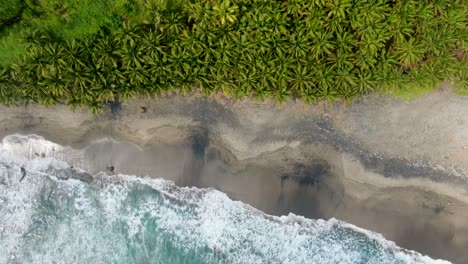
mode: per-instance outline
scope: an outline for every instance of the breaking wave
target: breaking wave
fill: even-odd
[[[0,146],[0,263],[316,263],[448,263],[423,256],[416,252],[402,249],[378,234],[335,219],[326,220],[314,220],[291,214],[279,217],[271,216],[238,201],[233,201],[225,194],[217,190],[180,187],[169,181],[125,175],[89,174],[55,158],[35,154],[64,148],[59,145],[37,137],[18,136],[5,140]]]

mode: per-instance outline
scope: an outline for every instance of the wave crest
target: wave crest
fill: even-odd
[[[51,158],[44,158],[30,155],[31,151],[64,148],[56,144],[39,138],[17,139],[14,148],[4,140],[0,148],[0,263],[52,263],[59,260],[63,263],[89,262],[94,263],[448,263],[440,260],[433,260],[416,252],[402,249],[378,234],[335,219],[326,220],[313,220],[292,214],[278,217],[265,214],[255,208],[231,199],[225,194],[216,190],[180,187],[169,181],[124,175],[108,175],[104,173],[93,175],[89,181],[82,181],[83,171],[71,167],[64,162]],[[25,168],[27,175],[21,182],[23,175],[21,168]]]

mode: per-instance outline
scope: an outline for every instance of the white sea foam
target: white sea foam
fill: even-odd
[[[378,234],[335,219],[326,220],[313,220],[292,214],[278,217],[267,215],[252,207],[237,201],[232,201],[224,193],[211,189],[201,189],[175,186],[171,181],[123,175],[108,176],[103,173],[94,176],[94,182],[90,184],[71,179],[61,180],[54,176],[54,169],[69,169],[67,163],[51,158],[39,158],[31,152],[61,149],[60,145],[30,136],[29,140],[18,140],[16,145],[4,141],[0,147],[0,263],[55,263],[58,259],[62,263],[128,263],[137,262],[156,263],[160,262],[177,263],[184,259],[185,263],[449,263],[441,260],[434,260],[416,252],[402,249]],[[173,261],[157,259],[170,253],[171,247],[176,247],[182,257]],[[27,177],[21,182],[21,166],[27,169]]]
[[[23,135],[14,134],[5,137],[0,145],[0,151],[14,154],[14,155],[30,159],[41,157],[51,156],[55,151],[61,151],[65,148],[60,145],[46,140],[42,137],[35,135]]]

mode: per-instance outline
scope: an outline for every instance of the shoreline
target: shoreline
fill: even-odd
[[[468,158],[468,151],[463,151],[468,139],[461,134],[468,129],[468,99],[440,91],[425,96],[411,104],[376,95],[358,100],[351,106],[311,106],[306,109],[301,103],[288,102],[280,109],[273,104],[249,101],[233,102],[223,98],[209,99],[195,95],[166,97],[158,101],[136,100],[123,104],[117,115],[107,112],[99,118],[85,111],[73,112],[62,105],[52,108],[33,107],[27,108],[0,108],[0,138],[13,134],[36,134],[64,146],[69,146],[61,155],[77,165],[93,173],[106,170],[109,165],[115,166],[115,173],[159,177],[171,180],[182,186],[213,187],[264,212],[279,215],[291,212],[311,218],[336,218],[382,234],[402,247],[415,250],[429,256],[459,262],[468,260],[464,250],[468,245],[468,180]],[[437,99],[448,106],[435,117],[436,121],[446,115],[452,117],[424,131],[416,129],[420,124],[431,120],[425,110],[435,108],[433,102]],[[417,113],[424,118],[410,122],[403,113]],[[437,141],[433,154],[427,146]],[[141,113],[140,106],[148,107],[146,113]],[[394,133],[399,126],[402,131]],[[369,141],[362,140],[366,134]],[[385,126],[387,131],[378,131]],[[451,122],[456,125],[447,128]]]

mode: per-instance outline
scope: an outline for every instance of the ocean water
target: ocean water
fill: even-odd
[[[314,220],[291,214],[279,217],[268,215],[248,205],[232,200],[225,194],[217,190],[179,187],[164,179],[155,179],[126,175],[109,175],[102,173],[90,176],[78,168],[73,168],[61,160],[33,155],[38,151],[62,148],[57,144],[35,137],[24,137],[5,141],[0,146],[0,263],[316,263],[449,263],[441,260],[434,260],[413,251],[402,249],[378,234],[335,219],[326,220]]]

